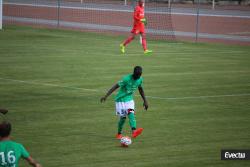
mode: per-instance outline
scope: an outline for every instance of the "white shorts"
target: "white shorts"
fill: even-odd
[[[129,112],[133,112],[134,114],[135,104],[134,106],[134,102],[132,99],[131,101],[125,102],[116,102],[116,115],[118,115],[122,117],[126,117],[127,116]],[[131,111],[127,111],[130,109],[132,109]]]

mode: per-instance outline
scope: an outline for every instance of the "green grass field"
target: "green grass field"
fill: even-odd
[[[220,161],[220,149],[250,149],[250,47],[234,46],[156,41],[148,41],[149,48],[155,50],[151,56],[145,56],[137,39],[127,47],[127,54],[123,55],[119,53],[119,44],[126,37],[122,36],[107,36],[98,34],[60,30],[36,29],[27,27],[7,26],[0,34],[0,108],[6,108],[10,110],[5,119],[9,119],[13,123],[12,139],[24,144],[33,157],[45,167],[165,167],[212,167],[231,167],[250,166],[250,161]],[[142,136],[138,137],[129,148],[121,148],[118,141],[114,137],[116,133],[117,118],[114,113],[114,96],[110,97],[106,103],[102,104],[98,101],[111,86],[123,76],[131,72],[135,65],[143,66],[144,89],[149,101],[149,111],[143,111],[142,102],[137,91],[135,98],[137,110],[137,125],[145,129]],[[125,129],[125,134],[130,135],[130,130],[127,121]],[[20,167],[29,166],[22,159]]]

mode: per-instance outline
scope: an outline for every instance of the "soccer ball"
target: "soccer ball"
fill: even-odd
[[[122,137],[120,141],[121,145],[121,146],[126,147],[128,147],[131,143],[132,145],[132,141],[130,137],[129,136],[126,136]]]

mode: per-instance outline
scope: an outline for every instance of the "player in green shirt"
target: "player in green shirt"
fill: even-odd
[[[0,167],[18,167],[18,164],[19,160],[21,157],[27,160],[30,165],[34,167],[41,167],[41,165],[39,164],[34,160],[23,146],[24,145],[15,142],[10,139],[11,125],[10,123],[6,122],[2,122],[0,125]]]
[[[134,69],[133,74],[130,74],[125,76],[108,91],[105,96],[101,98],[101,102],[105,102],[108,96],[110,96],[116,89],[120,88],[115,98],[116,108],[116,112],[120,119],[118,123],[118,132],[116,136],[117,140],[122,138],[122,129],[124,125],[127,116],[129,118],[129,122],[132,132],[132,137],[135,138],[142,133],[143,129],[144,128],[137,128],[136,126],[135,111],[133,96],[134,91],[138,89],[141,96],[143,100],[143,105],[146,111],[148,108],[148,103],[145,96],[142,81],[143,83],[143,78],[141,77],[142,73],[142,67],[138,66],[137,65]]]

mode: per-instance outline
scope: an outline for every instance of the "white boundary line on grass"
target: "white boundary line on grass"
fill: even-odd
[[[182,97],[161,97],[149,96],[146,97],[154,99],[169,100],[176,100],[191,99],[198,99],[213,98],[228,97],[233,97],[246,96],[250,96],[250,93],[247,93],[243,94],[237,94],[223,95],[219,95],[203,96],[198,96]]]
[[[250,96],[250,93],[244,93],[240,94],[236,94],[220,95],[216,95],[202,96],[198,96],[180,97],[163,97],[151,96],[147,96],[145,97],[153,99],[168,100],[177,100],[194,99],[198,99],[213,98],[230,97]],[[102,91],[95,89],[90,89],[74,87],[65,86],[61,86],[61,85],[45,83],[37,82],[28,81],[20,80],[5,78],[1,78],[0,76],[0,80],[2,80],[14,82],[29,84],[34,85],[48,86],[53,87],[65,88],[72,89],[87,91],[96,92],[102,92]],[[137,96],[139,96],[138,94]]]
[[[77,87],[64,86],[53,84],[45,83],[37,82],[27,81],[19,80],[4,78],[0,78],[0,80],[4,80],[9,81],[23,83],[33,85],[49,86],[52,87],[66,88],[71,89],[82,90],[86,91],[99,92],[98,90],[92,89],[79,88]]]

